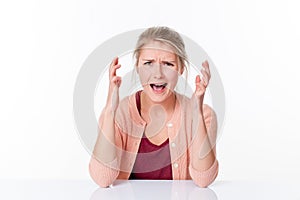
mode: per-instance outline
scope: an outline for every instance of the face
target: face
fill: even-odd
[[[178,56],[174,52],[172,47],[161,42],[155,41],[144,45],[140,52],[137,69],[140,79],[144,89],[144,93],[154,102],[162,102],[174,94],[174,89],[177,83],[178,77],[182,72],[179,67],[179,63]]]

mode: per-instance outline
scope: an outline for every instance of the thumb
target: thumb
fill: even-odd
[[[195,79],[195,81],[196,91],[200,89],[200,84],[201,78],[200,80],[200,75],[197,75]]]

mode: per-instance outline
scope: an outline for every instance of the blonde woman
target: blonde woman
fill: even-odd
[[[207,105],[203,104],[204,95],[211,76],[208,61],[202,62],[202,79],[198,74],[195,78],[195,90],[191,99],[174,91],[178,77],[182,75],[188,63],[184,43],[180,35],[175,31],[167,27],[152,27],[145,30],[139,37],[134,54],[136,61],[135,66],[141,82],[143,89],[119,101],[119,88],[121,84],[121,77],[117,76],[117,71],[121,66],[117,58],[113,59],[109,71],[109,89],[106,105],[101,114],[99,121],[99,132],[89,167],[90,175],[97,184],[102,187],[107,187],[117,179],[153,179],[176,180],[185,180],[192,179],[199,187],[206,187],[214,181],[218,173],[218,162],[216,158],[216,150],[215,143],[217,131],[217,124],[215,112]]]

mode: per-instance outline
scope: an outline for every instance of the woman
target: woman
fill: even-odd
[[[198,74],[195,79],[196,89],[191,99],[174,91],[178,78],[186,69],[187,58],[183,41],[178,33],[167,27],[152,27],[144,31],[139,37],[134,54],[136,59],[135,66],[141,82],[143,90],[125,98],[119,102],[118,90],[122,80],[116,73],[121,66],[118,62],[118,58],[113,59],[109,72],[109,90],[106,105],[101,114],[99,121],[99,132],[89,167],[91,177],[100,187],[107,187],[117,179],[166,179],[181,180],[192,179],[199,187],[206,187],[213,182],[218,173],[218,162],[215,155],[215,144],[217,129],[216,115],[210,107],[203,104],[204,95],[211,76],[208,61],[202,62],[202,79]]]

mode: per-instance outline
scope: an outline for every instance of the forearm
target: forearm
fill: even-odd
[[[189,171],[192,178],[196,184],[200,187],[206,187],[214,181],[217,176],[218,172],[218,161],[216,160],[215,153],[216,147],[211,144],[215,144],[215,124],[212,125],[211,119],[209,123],[205,123],[206,120],[203,120],[203,118],[201,115],[198,125],[198,129],[195,134],[196,134],[192,144],[191,151],[191,162],[189,167]]]
[[[198,123],[198,128],[195,137],[193,141],[191,154],[192,162],[192,166],[195,170],[200,171],[204,171],[208,169],[212,166],[215,161],[216,157],[215,156],[215,147],[211,145],[211,140],[207,131],[202,113],[200,115]]]
[[[114,116],[114,112],[110,111],[110,109],[106,108],[105,108],[99,121],[98,135],[94,149],[93,154],[98,160],[104,162],[104,163],[108,163],[112,161],[116,158],[115,137],[115,127]]]
[[[116,179],[119,173],[118,166],[118,162],[116,158],[115,138],[115,134],[114,115],[112,112],[108,112],[106,108],[102,113],[99,121],[98,136],[90,162],[89,167],[89,171],[92,178],[100,187],[106,187],[113,183]]]

